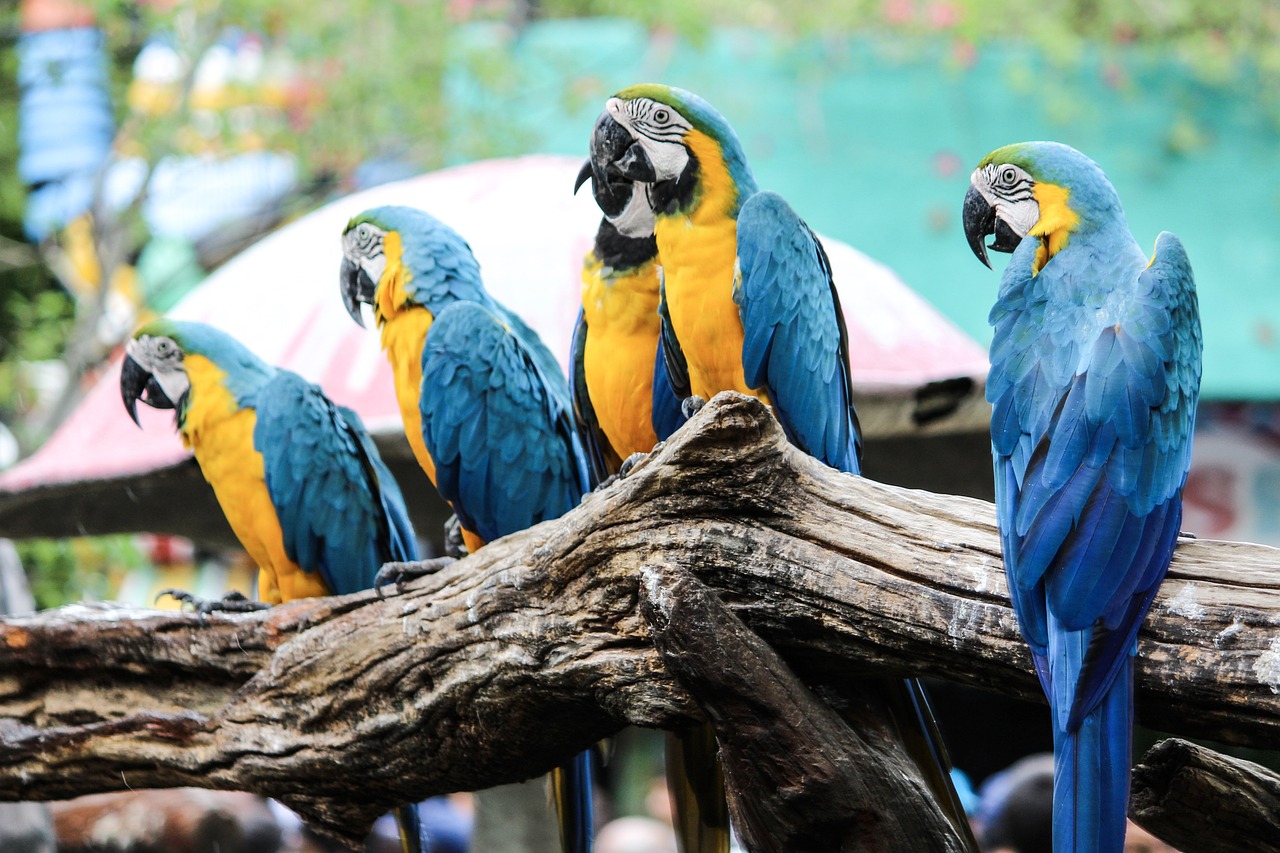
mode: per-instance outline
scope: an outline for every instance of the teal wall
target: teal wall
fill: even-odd
[[[514,39],[497,28],[471,28],[461,35],[448,88],[460,149],[497,154],[540,152],[584,154],[591,124],[609,94],[635,82],[664,82],[696,91],[716,106],[736,127],[761,185],[784,194],[815,229],[845,240],[890,266],[977,340],[989,341],[986,316],[999,280],[969,253],[958,217],[970,170],[989,150],[1015,140],[1054,139],[1077,147],[1100,163],[1119,191],[1138,242],[1149,248],[1160,230],[1172,230],[1184,240],[1196,271],[1206,335],[1205,396],[1223,399],[1278,398],[1280,390],[1280,124],[1259,105],[1258,84],[1249,80],[1211,87],[1168,59],[1134,51],[1082,57],[1058,68],[1031,49],[1016,45],[985,46],[962,63],[949,42],[873,36],[787,42],[749,31],[718,31],[698,45],[667,35],[655,36],[629,21],[589,20],[537,23]]]

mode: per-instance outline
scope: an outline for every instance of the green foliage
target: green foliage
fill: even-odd
[[[73,539],[30,539],[15,543],[27,574],[38,609],[46,609],[85,599],[96,600],[106,599],[124,573],[145,564],[145,557],[138,549],[133,537],[124,535]]]

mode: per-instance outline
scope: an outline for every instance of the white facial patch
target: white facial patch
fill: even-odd
[[[149,372],[171,402],[175,404],[191,387],[183,365],[181,349],[168,337],[145,336],[128,341],[126,345],[126,353],[142,367]]]
[[[974,171],[971,177],[971,183],[994,209],[997,217],[1003,221],[1020,237],[1025,237],[1038,222],[1040,218],[1039,204],[1034,195],[1035,180],[1024,170],[1016,165],[1005,163],[993,163]]]
[[[631,195],[622,212],[609,220],[614,227],[621,235],[631,238],[641,238],[651,236],[655,230],[655,220],[648,196],[648,185],[636,183],[633,187]]]
[[[610,98],[606,103],[606,108],[612,117],[621,125],[639,142],[654,168],[657,180],[674,180],[682,174],[689,161],[689,153],[684,143],[684,136],[693,127],[688,121],[671,107],[648,98],[639,98],[627,101],[617,98]]]

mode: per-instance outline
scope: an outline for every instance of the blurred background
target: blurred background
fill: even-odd
[[[128,472],[130,495],[167,481],[215,526],[173,522],[149,531],[141,519],[93,520],[82,502],[123,492],[94,492],[95,477],[46,476],[32,455],[74,414],[136,323],[195,297],[206,278],[258,239],[349,193],[478,160],[536,154],[584,156],[589,129],[606,96],[631,83],[658,80],[701,93],[735,125],[761,186],[781,192],[816,230],[850,244],[886,267],[983,349],[998,276],[973,260],[960,229],[960,205],[972,167],[991,149],[1010,142],[1046,138],[1071,144],[1097,160],[1115,184],[1138,242],[1150,246],[1161,229],[1179,234],[1196,270],[1205,332],[1204,386],[1184,528],[1201,536],[1280,544],[1280,139],[1280,2],[1046,0],[1033,8],[1013,0],[656,0],[641,4],[604,0],[383,0],[24,0],[0,12],[0,472],[0,534],[15,540],[5,570],[28,581],[34,598],[13,607],[50,607],[87,597],[149,603],[158,589],[175,586],[214,596],[228,587],[252,592],[254,567],[231,547],[199,479],[174,466]],[[938,684],[934,690],[957,762],[978,794],[992,775],[1048,744],[1038,709]],[[980,417],[928,434],[882,432],[876,456],[913,455],[926,461],[910,469],[882,461],[877,478],[990,498],[989,457]],[[660,763],[654,740],[629,732],[619,746],[635,755],[613,778],[615,814],[665,819],[651,794]],[[988,735],[998,729],[1011,735],[995,750]]]

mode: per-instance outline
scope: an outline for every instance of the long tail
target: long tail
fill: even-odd
[[[1084,717],[1077,732],[1067,732],[1055,721],[1055,775],[1053,821],[1054,853],[1121,853],[1124,846],[1129,788],[1131,748],[1133,659],[1129,657],[1124,663],[1113,684],[1094,710]]]
[[[711,724],[702,724],[677,731],[666,731],[666,766],[668,790],[671,796],[677,842],[681,853],[728,853],[730,845],[730,830],[723,772],[718,756],[718,747]]]
[[[958,794],[951,779],[951,760],[922,684],[915,677],[897,681],[883,680],[884,690],[896,718],[904,746],[910,758],[920,771],[936,802],[962,842],[973,852],[979,849]]]
[[[591,750],[585,750],[574,757],[573,761],[552,770],[552,790],[560,829],[561,849],[564,853],[591,853],[593,837],[593,807],[591,757]]]
[[[417,807],[414,803],[398,807],[394,812],[399,834],[401,849],[402,853],[428,853],[428,846],[423,838],[421,821]]]

